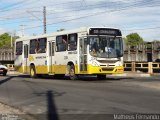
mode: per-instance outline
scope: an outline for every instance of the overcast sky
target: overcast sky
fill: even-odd
[[[113,27],[121,29],[124,36],[134,32],[138,32],[142,36],[145,41],[160,40],[160,0],[38,0],[0,0],[0,14],[1,12],[0,21],[0,33],[7,32],[22,34],[23,31],[25,35],[42,34],[43,32],[43,6],[46,6],[47,18],[47,33],[53,32],[59,29],[71,29],[79,27],[90,26],[98,26]]]

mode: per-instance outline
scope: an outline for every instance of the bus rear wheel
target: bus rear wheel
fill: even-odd
[[[69,76],[70,80],[76,80],[78,78],[76,74],[75,73],[75,67],[72,63],[72,65],[69,65]]]
[[[58,79],[63,79],[65,75],[63,74],[57,74],[53,76],[55,77],[53,78]]]
[[[97,75],[97,77],[99,80],[103,80],[106,79],[106,75]]]
[[[36,78],[37,77],[36,74],[35,66],[32,65],[30,68],[30,77],[32,78]]]

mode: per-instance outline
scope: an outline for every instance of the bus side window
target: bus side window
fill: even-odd
[[[23,42],[21,40],[20,42],[16,42],[16,55],[22,55]]]
[[[77,48],[77,34],[76,33],[74,34],[69,34],[68,37],[68,49],[69,51],[74,50],[78,49]]]
[[[56,39],[56,50],[57,52],[66,51],[67,45],[67,35],[60,35],[62,36],[57,36]]]
[[[30,51],[29,49],[30,53],[31,54],[35,54],[37,50],[38,46],[38,44],[37,39],[32,39],[34,40],[30,40]]]
[[[47,41],[46,43],[47,39],[45,38],[41,38],[39,39],[38,40],[38,44],[37,53],[45,53],[46,51],[46,45]]]

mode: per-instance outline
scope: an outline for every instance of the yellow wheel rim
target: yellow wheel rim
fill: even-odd
[[[34,71],[32,67],[31,72],[31,76],[34,76]]]
[[[75,75],[74,69],[71,69],[70,74],[71,76]]]

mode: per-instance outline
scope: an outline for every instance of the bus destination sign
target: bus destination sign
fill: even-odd
[[[106,28],[90,28],[89,30],[89,34],[92,35],[110,35],[117,36],[121,36],[121,34],[120,30],[116,29]]]

